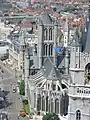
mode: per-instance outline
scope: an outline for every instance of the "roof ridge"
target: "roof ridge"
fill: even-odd
[[[50,62],[54,67],[54,63],[51,61],[50,57],[46,57],[50,60]]]

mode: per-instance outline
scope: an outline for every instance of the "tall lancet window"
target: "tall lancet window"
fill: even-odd
[[[49,55],[52,56],[53,54],[53,45],[51,43],[49,46]]]
[[[46,28],[45,27],[44,34],[44,40],[47,40],[48,36],[48,32]]]
[[[44,48],[44,55],[47,56],[47,45],[45,43]]]
[[[76,113],[76,120],[81,120],[81,114],[80,110],[77,110]]]
[[[52,28],[50,28],[49,31],[49,40],[52,40]]]

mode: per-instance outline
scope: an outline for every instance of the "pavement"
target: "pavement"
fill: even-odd
[[[18,120],[18,117],[19,111],[22,110],[23,106],[22,101],[18,92],[18,91],[15,93],[12,92],[12,88],[13,84],[15,86],[17,86],[18,77],[15,77],[15,71],[6,66],[5,67],[1,61],[0,62],[1,71],[2,69],[4,71],[3,76],[3,80],[1,76],[0,78],[0,87],[1,85],[3,89],[4,89],[6,97],[5,104],[6,104],[2,109],[1,107],[0,112],[7,112],[9,116],[9,120]],[[28,120],[27,116],[24,120]],[[20,118],[19,120],[23,120],[23,118]]]

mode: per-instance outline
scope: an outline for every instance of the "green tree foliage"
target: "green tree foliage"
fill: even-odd
[[[54,113],[49,113],[45,115],[44,115],[42,120],[60,120],[58,116],[59,115],[57,115]]]
[[[25,84],[24,80],[21,80],[20,87],[20,95],[25,95]]]

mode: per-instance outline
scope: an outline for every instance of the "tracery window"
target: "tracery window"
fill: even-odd
[[[49,47],[49,55],[52,56],[53,52],[53,45],[50,44]]]
[[[49,31],[49,40],[52,40],[52,28],[50,28]]]
[[[48,48],[46,44],[44,46],[44,55],[47,56],[47,48]]]
[[[76,113],[76,120],[81,120],[81,114],[80,110],[77,110]]]
[[[90,79],[90,63],[88,63],[85,68],[85,83],[83,84],[85,84],[89,83]]]
[[[44,31],[44,40],[47,40],[48,36],[48,30],[46,28]]]

